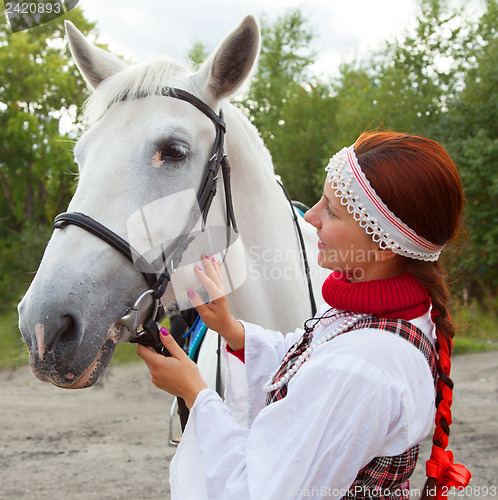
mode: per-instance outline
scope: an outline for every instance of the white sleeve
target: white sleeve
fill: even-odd
[[[200,393],[191,411],[186,430],[171,466],[172,498],[200,500],[204,499],[271,500],[278,498],[301,498],[314,489],[326,493],[329,498],[341,498],[354,480],[359,470],[374,457],[383,455],[383,444],[392,428],[401,429],[407,425],[401,394],[377,367],[354,356],[336,355],[323,345],[316,349],[310,360],[303,365],[289,383],[289,391],[285,398],[263,408],[255,418],[249,430],[237,424],[226,406],[213,390],[206,389]]]
[[[226,382],[224,399],[237,423],[247,428],[251,426],[255,417],[266,404],[266,394],[262,389],[270,376],[279,366],[288,349],[302,337],[304,330],[298,328],[293,332],[283,335],[279,332],[267,330],[258,325],[242,322],[245,330],[245,359],[244,363],[231,354],[227,354],[224,348],[226,367]],[[324,304],[315,315],[320,316],[331,307]]]
[[[266,330],[257,325],[243,322],[245,333],[245,362],[240,361],[237,357],[227,353],[224,348],[226,364],[225,390],[224,399],[237,423],[249,429],[255,417],[266,404],[266,394],[262,389],[269,376],[276,370],[287,351],[303,335],[303,330],[297,330],[284,336],[279,332]]]

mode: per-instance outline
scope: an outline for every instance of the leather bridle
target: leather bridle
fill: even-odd
[[[171,279],[171,275],[181,262],[184,253],[195,237],[191,234],[194,227],[202,216],[202,232],[206,227],[207,217],[216,192],[220,168],[222,173],[225,195],[227,238],[227,249],[230,244],[231,227],[237,234],[237,230],[232,200],[230,180],[230,166],[224,151],[224,138],[226,127],[221,110],[218,115],[206,104],[195,96],[181,89],[166,87],[160,91],[159,95],[183,100],[193,105],[208,117],[215,124],[216,134],[212,151],[206,167],[202,183],[197,195],[198,210],[194,208],[183,232],[165,249],[154,263],[148,264],[127,241],[99,222],[87,215],[76,212],[61,213],[54,220],[54,229],[63,229],[69,225],[74,225],[88,231],[114,248],[139,269],[156,269],[158,264],[162,264],[165,270],[157,276],[154,272],[141,271],[149,288],[137,298],[134,304],[117,322],[128,329],[133,337],[130,341],[152,347],[158,352],[168,355],[159,338],[158,322],[165,317],[165,313],[160,301]],[[153,300],[152,306],[144,308],[149,298]],[[126,100],[126,96],[118,100]],[[142,330],[138,331],[141,324]]]

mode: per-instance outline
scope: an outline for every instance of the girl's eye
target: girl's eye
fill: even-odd
[[[335,216],[335,215],[327,205],[326,210],[327,214],[332,217]]]

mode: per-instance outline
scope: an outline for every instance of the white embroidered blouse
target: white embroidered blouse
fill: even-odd
[[[261,390],[268,378],[279,365],[286,352],[302,335],[302,329],[284,336],[280,333],[265,330],[258,326],[245,323],[245,364],[224,349],[227,363],[225,403],[212,389],[204,389],[198,396],[192,408],[186,428],[170,468],[172,500],[273,500],[318,497],[337,499],[343,497],[361,469],[375,457],[399,455],[427,437],[433,423],[435,388],[429,365],[421,352],[407,341],[388,332],[366,328],[344,334],[316,348],[290,381],[287,397],[266,406],[266,393]],[[433,326],[428,313],[411,321],[434,341]],[[314,332],[314,342],[338,325],[320,325]]]

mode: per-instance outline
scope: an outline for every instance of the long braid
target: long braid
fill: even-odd
[[[461,217],[464,201],[461,180],[455,165],[442,146],[429,139],[412,135],[386,131],[362,134],[355,143],[355,152],[362,170],[377,194],[392,212],[418,235],[437,245],[445,245],[456,236],[461,226]],[[438,363],[438,378],[436,384],[436,423],[431,457],[426,466],[428,480],[423,494],[424,498],[446,498],[447,488],[467,486],[471,475],[463,466],[453,463],[453,455],[447,448],[452,417],[451,410],[453,391],[453,383],[450,378],[452,342],[455,331],[448,314],[449,295],[442,264],[438,261],[434,262],[402,257],[405,270],[412,273],[429,292],[432,303],[432,319],[436,328]]]
[[[462,466],[458,464],[453,464],[453,453],[447,450],[452,419],[451,409],[454,384],[450,377],[451,366],[452,340],[456,331],[450,320],[447,308],[450,295],[447,287],[443,268],[440,262],[425,262],[408,259],[406,263],[409,271],[417,278],[428,291],[431,297],[432,305],[432,319],[435,325],[437,338],[436,347],[438,355],[438,376],[436,384],[436,408],[435,427],[431,457],[427,464],[427,474],[428,478],[424,488],[422,499],[437,498],[444,498],[451,486],[459,487],[469,481],[470,473]]]

